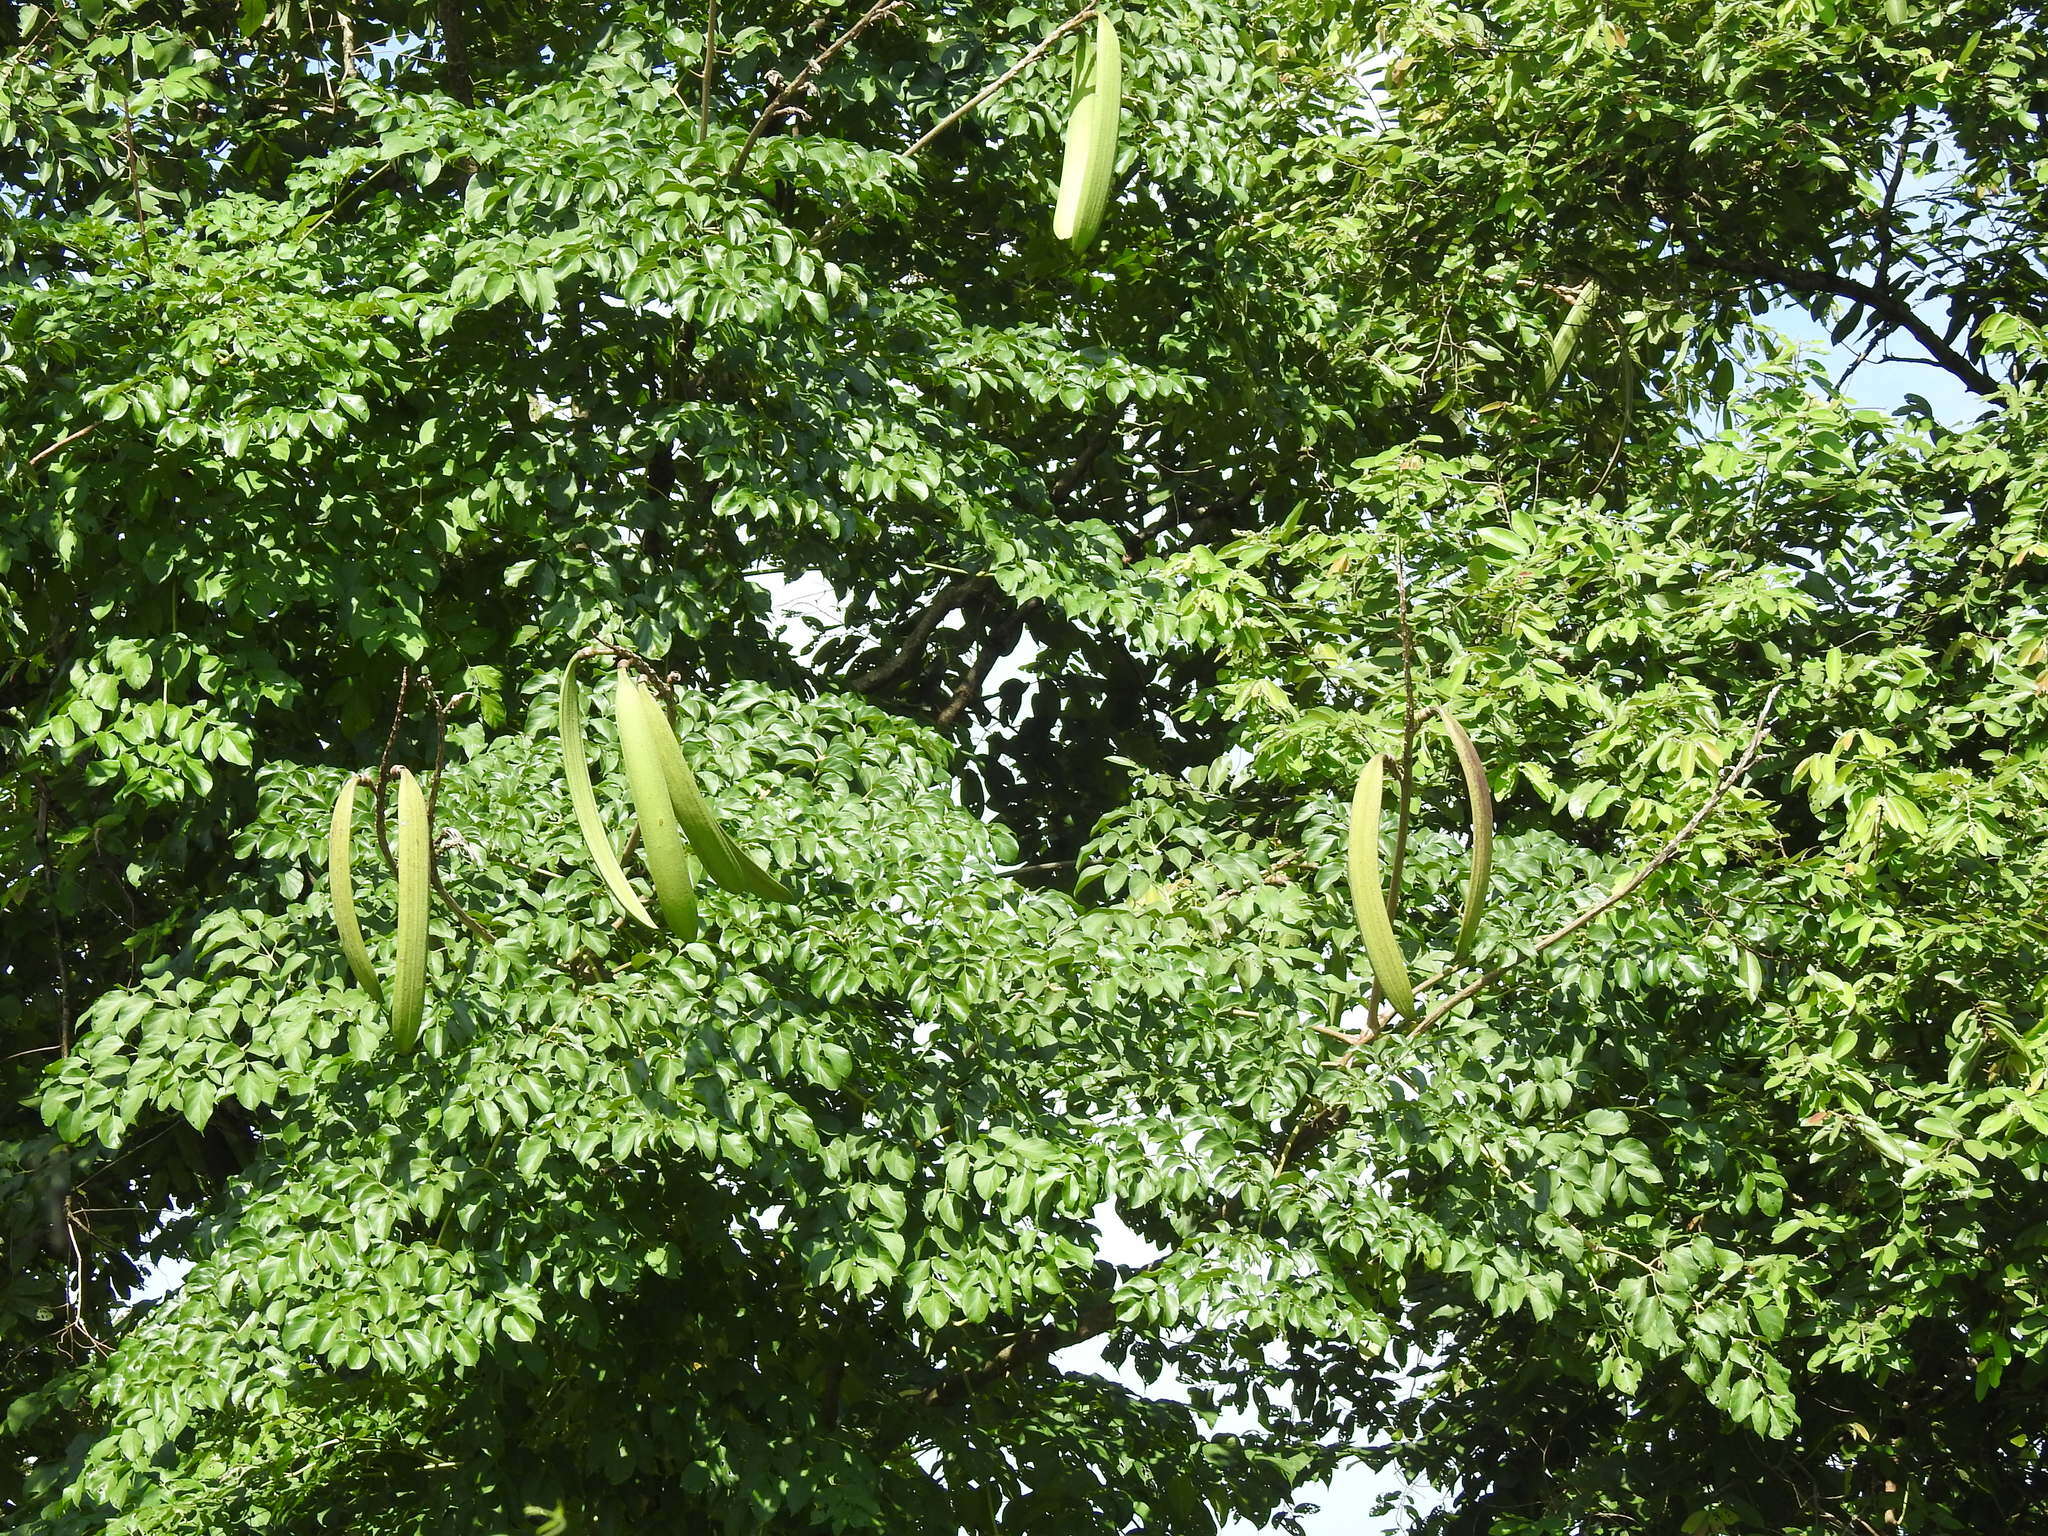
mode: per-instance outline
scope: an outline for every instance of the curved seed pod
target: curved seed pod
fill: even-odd
[[[417,1043],[425,996],[431,851],[427,809],[418,784],[409,771],[401,768],[398,775],[396,859],[397,865],[397,954],[391,1013],[394,1046],[401,1053],[410,1052]]]
[[[350,776],[338,794],[332,811],[328,839],[328,882],[335,927],[347,963],[359,985],[381,1004],[384,996],[361,933],[354,898],[352,876],[352,824],[359,776]]]
[[[573,656],[563,672],[559,705],[559,734],[565,777],[577,823],[594,864],[609,893],[627,915],[650,929],[659,926],[635,893],[613,851],[596,804],[585,751],[583,698],[577,676],[577,661]]]
[[[1404,1016],[1413,1017],[1417,1011],[1412,985],[1387,909],[1387,895],[1381,881],[1379,859],[1379,832],[1386,760],[1383,754],[1374,754],[1360,774],[1351,807],[1347,858],[1350,892],[1355,916],[1377,984],[1390,1003]]]
[[[655,737],[671,801],[680,827],[711,879],[725,889],[774,901],[795,901],[796,893],[773,876],[738,846],[716,819],[705,802],[676,737],[659,708],[650,698]]]
[[[615,700],[623,762],[638,821],[643,853],[665,921],[676,936],[688,942],[696,933],[696,906],[694,886],[664,772],[657,728],[667,729],[657,706],[640,684],[623,666],[619,671]]]
[[[1073,108],[1066,133],[1063,167],[1054,217],[1053,234],[1079,253],[1092,243],[1102,222],[1115,161],[1121,105],[1122,77],[1119,39],[1107,15],[1098,14],[1095,44],[1077,66]]]
[[[1462,963],[1468,956],[1478,930],[1490,875],[1494,826],[1493,803],[1484,765],[1469,735],[1445,708],[1436,711],[1448,734],[1463,771],[1472,820],[1472,854],[1461,921],[1453,956],[1453,964]]]
[[[1546,367],[1539,386],[1539,396],[1547,397],[1555,387],[1576,350],[1582,333],[1602,292],[1602,286],[1597,278],[1588,277],[1573,304],[1551,340]]]

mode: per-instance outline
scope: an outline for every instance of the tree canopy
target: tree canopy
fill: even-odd
[[[2048,628],[2042,15],[1988,0],[1310,3],[1163,0],[1112,10],[1123,100],[1105,218],[1092,243],[1055,233],[1064,131],[1099,31],[1094,7],[601,3],[72,0],[13,9],[0,59],[0,1359],[0,1511],[25,1532],[1211,1532],[1230,1517],[1292,1530],[1313,1482],[1365,1460],[1435,1489],[1408,1522],[1429,1534],[2027,1530],[2048,1522],[2048,968]],[[557,706],[564,664],[591,645],[643,661],[717,818],[796,900],[701,886],[693,937],[636,922],[594,868],[569,803]],[[329,809],[351,776],[403,763],[429,788],[435,869],[424,1027],[414,1048],[344,957],[327,880]],[[1356,924],[1345,859],[1355,836],[1378,846],[1417,1010],[1387,1007]],[[1492,875],[1471,955],[1456,954],[1472,845],[1466,786],[1433,710],[1471,732],[1498,803]],[[355,892],[374,974],[398,960],[381,782],[355,818]],[[1887,356],[1926,366],[1977,402],[1973,420],[1858,405],[1855,368]],[[635,816],[605,679],[587,714],[598,807],[618,844]],[[1376,753],[1391,767],[1385,827],[1346,826],[1354,779]],[[1828,361],[1770,329],[1789,306],[1834,337]],[[1130,1369],[1114,1382],[1054,1360],[1083,1340]],[[830,594],[818,626],[777,609],[790,586]],[[136,1297],[160,1262],[191,1265],[168,1295]],[[1110,1212],[1161,1256],[1105,1247]]]

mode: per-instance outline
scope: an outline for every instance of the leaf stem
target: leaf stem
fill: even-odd
[[[1049,52],[1066,36],[1095,18],[1098,10],[1091,5],[1071,17],[1030,50],[1010,68],[901,152],[901,158],[908,160],[913,158],[948,129],[966,117]]]

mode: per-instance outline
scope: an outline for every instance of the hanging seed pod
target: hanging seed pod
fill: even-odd
[[[1453,954],[1453,964],[1461,964],[1468,958],[1479,927],[1490,877],[1494,823],[1493,803],[1485,767],[1468,733],[1444,707],[1436,711],[1451,741],[1464,776],[1472,823],[1472,851],[1461,922]]]
[[[343,954],[358,984],[379,1002],[383,1002],[383,990],[373,968],[360,929],[352,882],[352,823],[360,774],[347,779],[333,805],[327,845],[328,882],[333,918]]]
[[[585,750],[583,697],[577,675],[578,660],[572,656],[563,673],[559,699],[558,730],[566,782],[577,823],[593,863],[612,898],[631,919],[649,928],[659,926],[635,893],[613,849],[597,808]]]
[[[1551,340],[1547,362],[1538,390],[1539,398],[1547,397],[1555,388],[1576,350],[1582,334],[1602,293],[1602,286],[1597,278],[1588,277],[1573,304]]]
[[[1358,778],[1351,808],[1347,859],[1350,893],[1356,919],[1376,982],[1390,1003],[1404,1016],[1413,1017],[1417,1011],[1412,985],[1390,917],[1379,865],[1379,835],[1386,760],[1383,754],[1374,754]]]
[[[402,1054],[410,1052],[417,1043],[424,1006],[428,935],[428,903],[431,880],[431,852],[427,808],[418,784],[409,771],[401,768],[398,773],[396,858],[398,883],[396,969],[391,1010],[394,1047]]]
[[[653,710],[653,728],[670,797],[679,826],[710,878],[726,890],[774,901],[795,901],[796,893],[769,873],[739,847],[712,814],[701,793],[673,731],[657,706]]]
[[[623,665],[618,671],[615,705],[624,767],[639,826],[642,849],[665,921],[678,939],[693,940],[697,930],[695,890],[663,767],[658,734],[667,730],[657,704]]]
[[[1115,163],[1122,91],[1120,44],[1114,27],[1106,15],[1098,14],[1093,49],[1085,49],[1076,67],[1073,106],[1067,130],[1063,166],[1054,217],[1053,234],[1079,254],[1093,242],[1102,222]]]

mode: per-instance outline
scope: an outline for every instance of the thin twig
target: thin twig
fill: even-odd
[[[1516,968],[1559,944],[1632,896],[1646,881],[1681,851],[1731,790],[1752,768],[1762,745],[1771,709],[1781,688],[1772,687],[1757,718],[1747,746],[1736,762],[1718,778],[1706,801],[1650,859],[1598,903],[1538,940],[1521,955],[1480,975],[1422,1015],[1406,1032],[1417,1036]],[[1311,1027],[1344,1041],[1351,1048],[1333,1064],[1335,1071],[1349,1069],[1361,1049],[1382,1035],[1376,1015],[1354,1036],[1319,1025]],[[1456,974],[1457,967],[1439,973],[1416,988],[1418,996],[1431,992]]]
[[[466,693],[455,695],[444,703],[430,677],[423,677],[422,683],[428,694],[435,716],[435,737],[434,758],[426,798],[429,847],[433,846],[433,832],[445,760],[446,722],[453,709],[467,697]],[[487,943],[495,941],[496,931],[457,902],[442,877],[438,862],[430,857],[428,865],[430,885],[455,917],[479,939]]]
[[[436,686],[430,675],[422,677],[422,685],[427,693],[434,716],[434,752],[426,796],[426,807],[429,824],[433,821],[437,810],[439,789],[445,761],[446,723],[449,712],[462,696],[458,695],[444,704]]]
[[[376,837],[381,854],[390,872],[396,877],[397,867],[389,842],[386,825],[388,786],[391,770],[391,762],[402,721],[405,702],[410,683],[410,664],[401,667],[399,690],[390,727],[380,760],[374,787],[374,818]]]
[[[49,829],[53,805],[47,779],[39,775],[35,779],[36,824],[35,837],[37,860],[41,864],[51,917],[51,932],[57,967],[59,1030],[58,1055],[69,1056],[72,1047],[74,1010],[68,940],[61,904],[57,900],[56,870],[49,853]]]
[[[1049,52],[1066,36],[1096,17],[1097,11],[1091,5],[1063,23],[1001,75],[962,106],[941,120],[922,136],[900,153],[904,160],[913,158],[949,128],[963,119]]]
[[[872,7],[835,40],[811,59],[770,101],[753,124],[727,175],[728,182],[737,180],[755,144],[768,125],[799,92],[842,50],[878,19],[906,4],[908,0],[877,0]]]
[[[37,466],[66,446],[97,429],[99,422],[92,422],[67,434],[45,448],[39,451],[28,460],[28,466],[32,468]]]
[[[1515,968],[1551,949],[1628,899],[1684,848],[1734,787],[1744,778],[1757,759],[1765,737],[1770,711],[1780,690],[1774,686],[1767,696],[1742,755],[1717,781],[1705,802],[1646,863],[1614,889],[1610,895],[1535,942],[1525,953],[1484,973],[1430,1009],[1408,1032],[1418,1035]]]
[[[125,99],[122,104],[123,131],[122,136],[125,148],[126,163],[145,270],[153,273],[153,260],[149,237],[149,221],[142,201],[137,150],[134,143],[133,120],[129,104]]]
[[[1894,240],[1894,218],[1898,196],[1902,186],[1908,154],[1916,131],[1918,107],[1916,103],[1907,107],[1895,160],[1884,193],[1878,221],[1879,228],[1877,248],[1873,262],[1878,288],[1887,292],[1892,290],[1890,272]]]
[[[1398,543],[1393,550],[1397,601],[1397,617],[1401,647],[1404,702],[1402,741],[1399,772],[1401,785],[1394,845],[1390,861],[1386,907],[1390,923],[1398,919],[1411,820],[1414,750],[1419,724],[1414,672],[1415,648],[1405,561]]]

